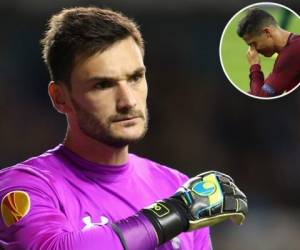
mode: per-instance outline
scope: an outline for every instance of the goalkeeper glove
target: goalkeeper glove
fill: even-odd
[[[225,220],[230,219],[237,224],[242,224],[247,213],[247,199],[243,192],[235,185],[231,177],[222,173],[215,171],[210,171],[198,175],[188,181],[178,189],[176,193],[171,197],[157,202],[146,208],[140,211],[152,222],[158,237],[159,245],[171,239],[182,232],[187,231],[191,231],[206,226],[211,226]]]

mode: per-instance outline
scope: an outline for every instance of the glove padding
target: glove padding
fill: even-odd
[[[195,177],[189,180],[181,187],[177,191],[173,198],[177,199],[183,202],[186,208],[189,225],[188,231],[194,230],[206,226],[211,226],[221,222],[230,218],[235,223],[240,225],[244,222],[247,211],[247,199],[245,195],[234,183],[233,179],[227,175],[216,171],[210,171],[198,175]]]
[[[154,227],[157,234],[159,246],[182,232],[194,230],[206,226],[211,226],[221,222],[230,218],[237,224],[242,224],[245,218],[247,211],[247,201],[246,197],[237,187],[234,183],[231,177],[216,171],[210,171],[198,175],[187,181],[184,185],[180,187],[174,195],[166,199],[158,201],[148,207],[140,211],[147,217]]]

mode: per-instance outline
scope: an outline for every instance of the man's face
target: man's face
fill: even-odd
[[[244,41],[250,46],[253,46],[257,51],[259,53],[265,56],[266,57],[270,57],[276,52],[274,46],[273,39],[269,29],[267,30],[263,30],[261,34],[256,35],[252,35],[246,34],[243,36]]]
[[[71,75],[71,83],[72,89],[70,93],[73,109],[72,115],[72,120],[77,128],[85,135],[102,143],[118,148],[122,147],[139,140],[145,135],[148,123],[148,116],[146,104],[147,92],[148,92],[142,53],[135,41],[130,37],[114,44],[106,50],[76,63]]]

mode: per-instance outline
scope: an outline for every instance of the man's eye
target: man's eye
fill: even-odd
[[[109,81],[102,81],[100,82],[99,82],[95,84],[95,88],[100,89],[106,89],[112,87],[113,83]]]
[[[142,74],[139,74],[132,76],[130,79],[131,82],[137,82],[141,80],[143,76]]]

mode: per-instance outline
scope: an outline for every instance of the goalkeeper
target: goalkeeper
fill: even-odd
[[[62,143],[42,154],[0,171],[0,195],[1,207],[0,230],[0,244],[6,249],[32,249],[147,250],[171,250],[175,249],[192,250],[212,250],[209,232],[209,226],[230,218],[239,225],[243,222],[247,209],[247,201],[244,195],[235,185],[230,177],[214,171],[203,173],[189,180],[186,176],[175,170],[136,155],[128,153],[128,145],[140,140],[147,133],[148,117],[146,102],[147,94],[147,85],[143,60],[144,49],[142,37],[135,23],[123,15],[109,10],[90,7],[84,8],[65,9],[51,18],[48,29],[43,40],[43,55],[51,76],[48,92],[55,109],[66,116],[68,125],[66,135]]]

